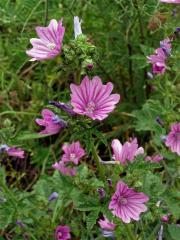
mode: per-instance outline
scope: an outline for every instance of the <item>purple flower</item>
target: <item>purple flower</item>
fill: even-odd
[[[17,225],[22,228],[26,226],[25,225],[22,221],[18,220],[16,221],[16,225]]]
[[[124,165],[128,162],[127,161],[133,162],[136,156],[142,154],[144,154],[144,149],[141,147],[138,148],[137,139],[135,138],[130,142],[126,142],[122,145],[120,141],[117,139],[115,139],[113,140],[111,145],[113,150],[113,157],[116,161],[120,161],[121,164]]]
[[[166,58],[166,55],[162,48],[157,48],[159,49],[156,49],[155,53],[156,53],[155,55],[151,55],[146,58],[148,59],[151,64],[152,62],[152,70],[154,74],[163,74],[165,72],[166,68],[165,62]]]
[[[61,129],[67,126],[67,123],[63,120],[61,119],[51,111],[47,109],[43,109],[41,113],[43,118],[44,119],[36,119],[36,123],[41,126],[43,126],[46,128],[39,133],[41,134],[47,134],[51,135],[59,133]]]
[[[82,83],[78,86],[74,84],[71,84],[70,87],[72,92],[71,97],[71,104],[74,108],[73,110],[78,114],[87,116],[94,120],[96,119],[101,120],[105,119],[108,115],[108,114],[114,110],[115,106],[119,101],[120,99],[120,95],[118,94],[111,94],[111,93],[113,89],[113,84],[109,82],[105,85],[103,85],[101,79],[97,76],[95,76],[91,81],[86,75],[82,81]]]
[[[56,192],[54,192],[49,196],[48,201],[52,201],[58,198],[58,193]]]
[[[167,136],[166,138],[165,145],[170,148],[172,152],[176,152],[180,157],[180,123],[175,123],[171,125],[171,130]]]
[[[143,212],[147,211],[147,208],[143,203],[147,202],[150,199],[143,193],[134,191],[134,189],[128,187],[124,182],[120,181],[119,180],[116,187],[116,191],[112,197],[110,202],[109,205],[109,209],[112,210],[112,214],[116,216],[126,223],[130,223],[132,219],[136,220],[137,222],[140,218],[140,213]]]
[[[34,47],[30,50],[26,50],[26,54],[33,58],[29,61],[40,61],[53,58],[61,52],[62,43],[64,35],[65,29],[62,25],[62,21],[61,19],[58,23],[55,19],[52,19],[48,27],[36,27],[36,32],[39,38],[32,38],[31,37],[30,42],[33,46]]]
[[[160,0],[161,2],[168,3],[180,4],[180,0]]]
[[[75,40],[80,34],[81,36],[82,32],[81,25],[82,21],[81,19],[80,21],[78,16],[75,16],[74,19],[74,30]]]
[[[66,240],[71,239],[70,230],[69,226],[59,226],[56,228],[55,235],[56,240]]]
[[[144,159],[153,163],[157,163],[161,161],[162,159],[163,161],[163,156],[161,155],[156,155],[152,156],[148,156]]]
[[[77,114],[73,111],[72,105],[71,107],[70,104],[68,104],[61,102],[54,101],[50,101],[49,104],[50,104],[57,107],[58,108],[63,110],[69,114],[69,115],[74,116]]]
[[[57,162],[52,165],[53,168],[59,171],[64,175],[71,176],[75,176],[76,174],[76,169],[74,167],[70,167],[66,166],[66,164],[64,162],[60,161],[61,162]]]
[[[53,168],[60,171],[63,175],[75,176],[76,174],[76,168],[73,166],[78,165],[79,161],[85,154],[85,152],[83,148],[82,149],[78,140],[77,142],[73,142],[70,144],[64,144],[62,148],[64,152],[63,156],[62,157],[60,162],[58,164],[57,162],[51,166],[53,167]]]
[[[64,152],[64,153],[61,160],[65,163],[70,162],[71,162],[76,165],[78,165],[79,160],[85,155],[85,152],[83,148],[81,148],[80,143],[78,140],[77,142],[73,142],[70,144],[64,144],[62,148]]]
[[[105,215],[104,218],[105,219],[100,219],[98,222],[101,228],[105,230],[111,231],[115,231],[114,230],[116,226],[116,224],[112,221],[110,222],[106,217]]]
[[[16,157],[21,159],[25,158],[24,154],[24,150],[23,150],[20,148],[12,147],[8,147],[8,149],[6,151],[9,156]]]

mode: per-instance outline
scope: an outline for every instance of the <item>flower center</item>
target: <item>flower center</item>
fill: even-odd
[[[93,112],[95,109],[95,105],[93,101],[90,101],[87,105],[85,109],[88,113],[93,113]]]
[[[61,236],[62,238],[62,233],[60,231],[58,234],[58,240]]]
[[[119,202],[120,205],[125,205],[127,203],[127,199],[123,197],[120,197]]]
[[[70,156],[70,160],[73,161],[76,159],[76,155],[73,153],[71,153]]]
[[[48,43],[47,45],[48,49],[53,50],[56,48],[56,44],[54,43]]]

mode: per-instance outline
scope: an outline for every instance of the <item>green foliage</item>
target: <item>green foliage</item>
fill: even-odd
[[[151,240],[156,239],[161,225],[163,224],[164,228],[163,237],[168,240],[175,240],[180,239],[180,229],[177,224],[180,217],[179,198],[179,177],[180,167],[179,156],[168,149],[161,138],[169,133],[171,123],[180,121],[179,109],[180,95],[179,72],[180,60],[180,52],[179,37],[173,35],[172,51],[166,63],[167,67],[165,74],[155,76],[151,80],[146,76],[151,67],[147,60],[147,56],[153,54],[160,41],[173,34],[178,24],[180,10],[178,5],[163,4],[156,0],[125,0],[105,1],[93,0],[86,1],[68,0],[61,1],[33,0],[0,0],[0,27],[1,33],[0,48],[0,143],[23,148],[25,152],[25,159],[21,159],[10,157],[0,149],[0,240],[7,239],[20,240],[25,239],[25,233],[33,240],[46,240],[53,239],[55,228],[59,225],[70,225],[72,239],[104,239],[99,228],[98,221],[103,215],[117,224],[115,235],[117,239],[128,239],[127,230],[121,220],[115,217],[108,208],[109,202],[118,181],[122,180],[137,191],[143,192],[149,196],[148,213],[142,213],[140,221],[133,221],[129,226],[135,238]],[[114,92],[121,94],[121,102],[107,119],[100,123],[83,116],[71,117],[63,111],[47,104],[51,100],[66,102],[70,102],[70,83],[79,84],[85,74],[91,78],[96,75],[100,76],[104,83],[111,81],[114,85]],[[35,37],[35,27],[48,25],[50,19],[62,19],[66,30],[61,55],[48,61],[38,62],[29,62],[29,58],[25,53],[26,49],[30,49],[29,39]],[[135,161],[124,166],[116,164],[108,165],[98,165],[99,156],[103,161],[112,161],[111,144],[112,139],[117,138],[124,142],[136,136],[140,146],[144,146],[145,154],[137,157]],[[81,160],[77,168],[77,174],[73,177],[63,175],[51,168],[52,164],[59,161],[62,155],[61,148],[64,142],[80,141],[87,154]],[[37,134],[41,127],[35,125],[35,119],[39,117],[42,108],[49,108],[68,123],[68,127],[55,136]],[[73,16],[79,16],[82,20],[82,28],[83,34],[74,39],[73,28]],[[146,155],[152,156],[160,153],[165,159],[157,164],[145,160]],[[106,195],[101,200],[97,191],[98,188],[104,188]],[[58,192],[58,198],[49,203],[48,198],[54,192]],[[169,223],[160,222],[161,216],[169,214]],[[107,178],[112,179],[112,187],[108,187]],[[22,221],[24,227],[17,226],[16,221]],[[92,64],[94,69],[88,70],[88,64]],[[176,16],[171,15],[174,8],[176,9]],[[162,124],[158,124],[157,117],[162,120]]]
[[[179,239],[180,237],[180,230],[179,226],[177,226],[174,224],[170,225],[168,225],[168,230],[172,239],[175,240]]]

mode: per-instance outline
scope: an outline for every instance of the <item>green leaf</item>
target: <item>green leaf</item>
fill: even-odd
[[[96,223],[100,210],[100,208],[97,208],[96,211],[92,211],[86,218],[86,225],[88,230],[91,230]]]
[[[140,110],[133,111],[133,116],[134,114],[136,118],[135,123],[135,127],[137,131],[155,131],[161,134],[163,134],[165,133],[163,128],[156,122],[156,117],[159,116],[160,118],[164,110],[159,101],[150,101],[150,100],[145,104],[144,104],[142,109]]]
[[[173,240],[177,240],[180,239],[180,227],[174,224],[170,224],[172,225],[168,225],[168,230],[170,234],[170,236],[171,236]]]
[[[26,133],[22,133],[22,135],[18,137],[17,136],[17,140],[21,141],[24,140],[36,139],[43,138],[49,136],[48,134],[44,134],[34,133],[30,133],[24,132]]]

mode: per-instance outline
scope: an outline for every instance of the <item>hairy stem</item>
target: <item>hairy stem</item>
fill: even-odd
[[[103,166],[101,166],[100,161],[100,159],[97,152],[93,142],[92,143],[92,149],[91,147],[93,158],[95,161],[97,168],[98,169],[100,178],[103,180],[105,179],[103,168]]]
[[[48,7],[49,3],[48,0],[45,0],[45,20],[44,24],[46,27],[48,20]]]
[[[129,224],[124,224],[124,225],[126,232],[127,235],[129,240],[135,240],[136,238],[134,234],[132,232],[130,226],[129,228]]]

